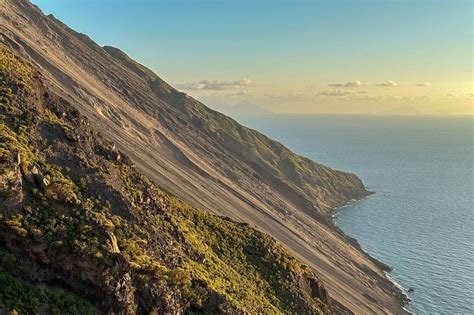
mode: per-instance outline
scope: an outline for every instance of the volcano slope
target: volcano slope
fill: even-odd
[[[100,47],[84,34],[77,33],[52,16],[45,16],[38,8],[26,1],[0,0],[0,42],[13,51],[31,61],[40,71],[48,88],[56,94],[70,102],[81,114],[88,118],[93,129],[101,133],[129,157],[137,170],[151,179],[160,187],[193,205],[250,225],[276,238],[305,263],[309,265],[325,283],[337,311],[353,311],[359,313],[403,313],[404,296],[382,273],[386,267],[363,252],[355,241],[347,237],[330,222],[331,215],[336,208],[364,197],[368,194],[362,183],[355,175],[334,170],[293,153],[280,144],[253,130],[243,127],[232,119],[210,109],[191,97],[174,89],[147,68],[137,63],[120,50],[112,47]]]
[[[69,103],[45,87],[41,77],[30,63],[0,45],[0,310],[2,314],[14,310],[23,314],[73,314],[96,313],[136,314],[223,313],[332,313],[327,292],[312,270],[299,262],[272,238],[241,223],[196,209],[158,189],[151,181],[136,171],[128,159],[111,143],[90,128],[88,121]]]

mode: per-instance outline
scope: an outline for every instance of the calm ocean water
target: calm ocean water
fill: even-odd
[[[469,117],[444,118],[436,117],[328,116],[269,115],[254,117],[238,117],[240,122],[278,140],[297,153],[335,168],[356,173],[375,194],[352,206],[342,209],[336,218],[336,223],[348,234],[356,238],[364,249],[378,259],[391,265],[394,270],[389,276],[405,289],[414,288],[414,292],[409,294],[413,301],[408,308],[418,314],[474,314],[474,194],[473,119]]]

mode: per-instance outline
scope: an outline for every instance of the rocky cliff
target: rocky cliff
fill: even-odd
[[[273,236],[311,267],[326,284],[330,295],[339,309],[360,312],[401,312],[400,293],[386,278],[379,264],[366,255],[355,242],[344,235],[330,223],[330,215],[335,208],[366,196],[367,192],[359,179],[354,175],[334,170],[294,154],[282,145],[253,130],[243,127],[233,120],[208,108],[191,97],[174,89],[150,70],[134,61],[121,51],[111,47],[100,47],[85,35],[75,32],[52,16],[44,16],[40,10],[26,1],[0,0],[0,42],[33,63],[42,74],[44,83],[52,92],[68,101],[89,120],[92,129],[100,132],[127,155],[140,173],[147,176],[162,188],[193,205],[250,225]]]

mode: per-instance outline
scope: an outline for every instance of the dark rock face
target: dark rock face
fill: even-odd
[[[48,179],[44,177],[38,169],[34,165],[33,168],[31,170],[31,176],[33,177],[33,181],[35,185],[39,188],[43,190],[45,190],[48,185],[50,184]]]

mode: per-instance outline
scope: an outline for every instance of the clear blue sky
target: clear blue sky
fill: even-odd
[[[189,0],[160,1],[90,0],[32,0],[47,14],[52,13],[73,28],[88,35],[102,45],[111,45],[121,48],[134,58],[150,67],[166,80],[179,83],[207,80],[232,81],[249,78],[266,93],[284,87],[290,92],[307,92],[312,88],[321,88],[329,84],[359,80],[372,84],[391,80],[403,86],[427,82],[440,93],[472,93],[472,66],[473,14],[472,1],[410,1],[406,0],[392,1],[300,1],[296,0],[278,1],[211,1]]]

